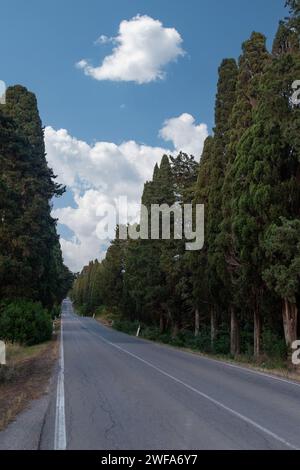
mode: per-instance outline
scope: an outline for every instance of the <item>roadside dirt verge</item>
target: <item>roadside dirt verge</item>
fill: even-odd
[[[36,346],[24,347],[17,345],[7,345],[7,366],[0,366],[0,431],[6,428],[9,423],[13,421],[18,414],[27,407],[31,400],[39,398],[46,392],[48,383],[52,373],[53,367],[58,357],[59,346],[58,335],[58,325],[56,325],[55,332],[51,341]]]

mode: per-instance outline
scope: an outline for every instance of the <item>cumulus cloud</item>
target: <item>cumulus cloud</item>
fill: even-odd
[[[101,259],[103,256],[107,247],[107,241],[100,240],[97,234],[97,224],[101,222],[101,218],[99,215],[99,207],[104,210],[108,206],[111,200],[99,191],[90,189],[82,195],[75,195],[76,208],[68,207],[60,208],[53,211],[53,216],[57,218],[71,230],[74,232],[75,236],[68,240],[61,238],[61,245],[65,262],[73,271],[77,271],[81,270],[82,266],[92,259],[96,258]]]
[[[50,126],[45,128],[45,140],[48,164],[58,176],[58,181],[66,185],[73,194],[76,207],[68,207],[58,208],[53,211],[54,216],[74,233],[74,237],[69,240],[61,238],[61,242],[64,258],[67,265],[76,272],[91,259],[103,257],[109,241],[103,241],[99,235],[103,228],[103,218],[105,209],[112,205],[116,206],[120,196],[127,196],[129,210],[136,214],[144,182],[151,179],[155,163],[160,161],[163,154],[175,154],[181,150],[200,156],[207,133],[207,128],[205,124],[196,124],[192,115],[182,114],[181,116],[167,120],[158,134],[165,140],[172,142],[171,148],[147,146],[133,140],[124,142],[118,145],[112,142],[101,141],[90,144],[71,136],[67,130],[63,129],[56,130]],[[126,215],[121,213],[122,218]]]
[[[107,35],[100,35],[95,42],[96,46],[97,44],[101,44],[100,45],[109,43],[114,42],[114,38],[106,36]]]
[[[151,177],[154,164],[159,161],[163,153],[171,151],[161,147],[153,147],[141,144],[134,141],[127,141],[118,145],[114,143],[100,141],[91,145],[72,136],[64,129],[56,130],[49,126],[45,128],[45,139],[48,162],[58,176],[58,181],[68,186],[76,194],[89,189],[96,189],[114,196],[121,194],[125,194],[134,199],[139,195],[141,186],[145,180]]]
[[[94,258],[102,259],[103,258],[109,243],[109,238],[103,238],[103,234],[107,232],[107,222],[109,218],[110,230],[110,239],[114,238],[117,216],[122,224],[125,220],[126,213],[127,211],[132,222],[138,221],[139,205],[129,195],[128,202],[128,206],[122,206],[122,195],[121,199],[109,193],[103,194],[100,190],[89,189],[81,195],[75,195],[76,208],[70,207],[56,208],[53,212],[53,216],[70,229],[75,235],[69,240],[61,238],[61,245],[65,262],[74,272],[80,271],[84,265]],[[120,208],[120,212],[116,211],[112,213],[111,208],[112,206],[116,208]]]
[[[120,23],[118,34],[115,38],[109,38],[105,35],[101,35],[97,42],[103,44],[112,41],[115,45],[111,54],[105,57],[103,61],[99,66],[95,67],[86,60],[82,59],[77,63],[77,67],[83,70],[85,74],[97,80],[128,81],[133,81],[139,84],[147,83],[158,79],[162,79],[165,75],[164,67],[168,64],[184,54],[182,47],[182,38],[175,28],[167,28],[163,26],[161,22],[146,15],[142,16],[138,15],[129,20],[124,20]]]
[[[204,141],[208,135],[207,125],[202,123],[198,125],[195,124],[195,120],[193,116],[187,113],[183,113],[178,117],[169,119],[165,121],[163,126],[159,133],[162,138],[166,141],[172,141],[177,152],[180,150],[188,154],[192,154],[197,159],[199,159],[203,149],[203,145]]]
[[[134,141],[128,141],[117,145],[111,142],[97,142],[92,145],[71,136],[66,129],[55,130],[51,127],[45,127],[45,139],[48,164],[58,176],[58,181],[66,186],[72,191],[76,207],[66,207],[53,210],[53,216],[70,229],[76,235],[71,240],[61,239],[61,244],[65,262],[72,270],[77,271],[92,258],[102,258],[107,248],[108,242],[100,239],[99,232],[103,215],[100,211],[104,211],[110,205],[116,205],[119,196],[123,195],[127,197],[129,205],[134,206],[139,202],[144,181],[151,178],[155,163],[160,161],[162,155],[171,150],[160,147],[153,147],[140,144]]]

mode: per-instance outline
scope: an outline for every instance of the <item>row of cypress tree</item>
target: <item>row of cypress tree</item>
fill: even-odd
[[[73,283],[73,276],[63,262],[56,226],[56,220],[51,217],[52,199],[63,194],[65,188],[55,182],[55,177],[51,169],[47,166],[44,141],[44,133],[39,114],[35,95],[20,85],[8,88],[6,92],[6,103],[0,105],[0,301],[13,302],[19,299],[42,303],[43,307],[51,310],[55,304],[59,304]]]
[[[237,63],[234,59],[224,59],[220,65],[215,107],[215,124],[213,135],[206,139],[199,166],[191,156],[181,153],[175,158],[164,155],[159,166],[155,166],[152,181],[145,183],[141,202],[147,206],[153,203],[182,204],[186,202],[205,204],[205,244],[201,251],[185,251],[183,240],[119,240],[117,232],[104,260],[90,262],[77,277],[73,289],[73,298],[78,306],[84,305],[87,313],[102,305],[117,309],[122,317],[159,325],[161,331],[169,329],[174,337],[184,329],[193,330],[196,336],[205,328],[209,328],[212,346],[216,341],[221,330],[225,329],[228,340],[228,350],[233,355],[239,354],[245,345],[242,339],[248,331],[253,331],[252,352],[257,357],[261,354],[263,333],[268,329],[284,340],[288,349],[299,336],[298,315],[300,299],[300,108],[292,98],[292,83],[300,77],[300,0],[288,0],[289,17],[280,22],[271,53],[267,50],[265,35],[255,32],[242,44],[242,53]]]

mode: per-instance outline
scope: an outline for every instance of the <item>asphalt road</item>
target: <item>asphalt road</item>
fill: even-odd
[[[103,326],[91,318],[85,318],[74,315],[71,302],[63,301],[63,347],[57,386],[53,391],[40,440],[40,449],[62,448],[75,449],[276,449],[300,448],[300,385],[292,382],[247,370],[126,335]]]

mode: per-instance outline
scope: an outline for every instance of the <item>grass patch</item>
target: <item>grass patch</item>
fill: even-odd
[[[4,366],[0,366],[0,430],[2,430],[29,404],[32,399],[36,399],[42,396],[46,391],[53,368],[58,356],[58,334],[59,322],[56,321],[56,330],[51,340],[41,344],[30,346],[25,346],[14,343],[7,345],[6,356],[7,364]]]
[[[49,341],[42,344],[30,346],[25,346],[14,343],[15,344],[7,344],[6,349],[6,358],[8,366],[16,364],[21,361],[32,358],[40,354],[47,349],[50,342]]]

